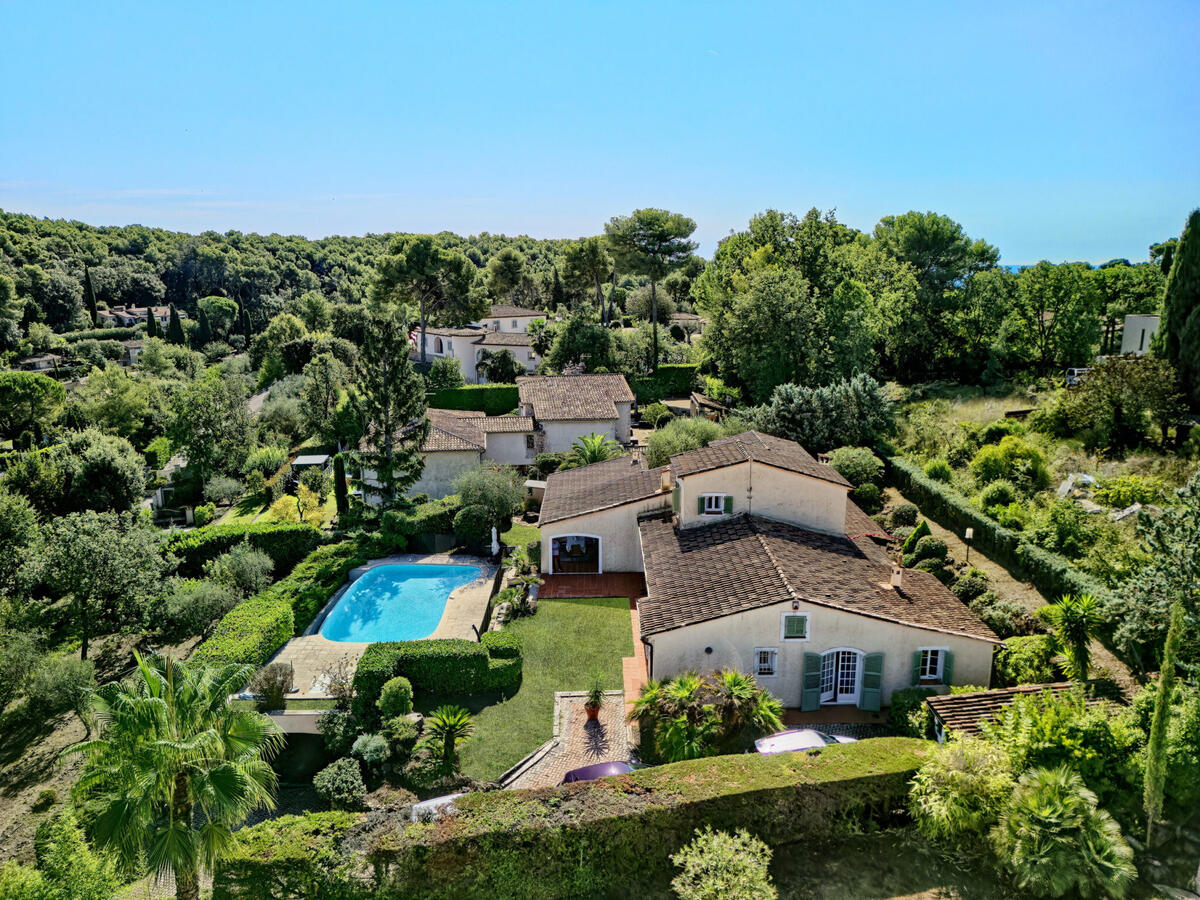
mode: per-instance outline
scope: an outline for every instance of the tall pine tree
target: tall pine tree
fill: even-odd
[[[425,465],[419,450],[429,431],[429,423],[425,416],[424,383],[411,364],[409,357],[409,325],[399,309],[389,304],[382,304],[366,314],[364,339],[355,368],[356,380],[352,397],[364,426],[364,447],[360,454],[365,468],[373,470],[385,506],[391,505],[402,491],[417,481]]]
[[[90,269],[85,266],[84,285],[84,297],[93,327],[98,324],[98,307],[93,284],[90,274]]]
[[[213,338],[211,327],[207,313],[203,308],[199,308],[198,317],[197,342],[201,348],[212,342]]]
[[[146,336],[148,338],[161,337],[158,321],[153,311],[153,307],[148,310]]]
[[[182,345],[186,343],[186,338],[178,312],[174,304],[170,304],[169,309],[169,320],[166,337],[170,343],[175,344]]]
[[[1160,346],[1161,353],[1175,366],[1185,393],[1193,405],[1200,404],[1200,208],[1191,212],[1174,254],[1166,284]]]

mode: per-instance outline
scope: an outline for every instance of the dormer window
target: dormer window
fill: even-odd
[[[706,516],[717,516],[732,513],[732,496],[725,494],[702,494],[698,502],[698,514]]]

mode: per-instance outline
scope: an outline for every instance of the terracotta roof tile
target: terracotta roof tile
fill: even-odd
[[[941,722],[944,729],[960,735],[971,735],[980,733],[982,723],[993,719],[1018,697],[1036,695],[1048,692],[1054,694],[1064,693],[1079,685],[1072,682],[1021,685],[1014,687],[966,693],[938,695],[926,698],[926,703]],[[1120,702],[1124,700],[1117,685],[1109,680],[1097,679],[1085,683],[1090,703]]]
[[[708,525],[676,530],[668,515],[645,515],[639,521],[649,597],[640,604],[642,634],[649,635],[792,599],[929,630],[998,642],[993,632],[932,575],[906,568],[902,590],[889,588],[890,563],[847,538],[816,533],[791,525],[754,516],[739,515]]]
[[[749,461],[771,465],[849,488],[849,482],[830,466],[817,461],[799,443],[754,431],[712,441],[705,447],[676,455],[671,458],[672,471],[679,477]]]
[[[539,526],[654,496],[660,492],[662,473],[666,467],[647,469],[644,460],[633,461],[631,457],[621,457],[608,461],[553,473],[548,477],[539,517]],[[670,494],[663,493],[664,503]]]
[[[618,415],[615,402],[633,403],[634,395],[621,374],[594,374],[573,376],[525,376],[517,378],[520,403],[532,405],[534,417],[545,421],[566,420],[600,420],[615,419]]]
[[[525,332],[507,332],[487,331],[480,339],[473,342],[478,345],[491,346],[519,346],[528,347],[532,345],[532,338]]]
[[[511,318],[536,317],[546,317],[546,313],[542,311],[505,304],[497,304],[492,306],[489,315],[484,318]]]
[[[505,416],[486,416],[476,420],[481,430],[485,433],[509,433],[530,432],[534,430],[532,417],[526,416],[519,416],[507,415]]]

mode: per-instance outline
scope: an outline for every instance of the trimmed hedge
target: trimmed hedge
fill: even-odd
[[[175,534],[166,541],[165,551],[179,558],[178,574],[184,577],[201,577],[205,563],[228,551],[244,540],[271,557],[277,576],[287,573],[311,552],[321,541],[321,531],[311,525],[296,523],[233,523],[211,525]]]
[[[521,658],[523,654],[523,647],[520,637],[516,633],[501,631],[486,632],[481,639],[482,645],[487,648],[489,655],[494,659],[510,659]]]
[[[882,738],[845,745],[833,744],[817,753],[741,754],[675,763],[590,782],[533,791],[470,792],[455,801],[456,814],[435,823],[412,823],[399,814],[354,826],[350,820],[323,813],[277,819],[241,831],[238,849],[218,863],[213,889],[213,900],[278,900],[298,896],[346,898],[550,898],[588,896],[665,896],[673,870],[669,857],[692,839],[696,828],[706,824],[728,832],[744,828],[774,847],[798,841],[817,842],[889,821],[905,803],[908,781],[935,744],[910,738]]]
[[[677,397],[689,395],[696,388],[698,381],[698,364],[663,364],[651,375],[630,378],[630,385],[636,396],[639,404],[656,402],[669,397]]]
[[[286,641],[305,630],[327,600],[346,580],[349,571],[365,562],[359,542],[351,540],[318,548],[296,566],[290,575],[233,608],[217,625],[212,636],[197,648],[192,660],[213,664],[239,663],[260,666]]]
[[[520,680],[523,664],[519,641],[515,642],[516,656],[512,655],[515,644],[509,640],[488,641],[486,635],[483,644],[461,639],[428,639],[411,641],[374,643],[368,646],[356,667],[353,682],[355,692],[354,711],[365,726],[373,725],[378,719],[377,701],[386,682],[397,675],[407,678],[415,689],[441,694],[469,694],[515,687]]]
[[[968,526],[974,529],[973,546],[1002,564],[1012,573],[1033,583],[1044,596],[1054,599],[1063,594],[1091,593],[1102,601],[1110,593],[1105,585],[1073,565],[1064,558],[1029,543],[1020,532],[1003,527],[972,505],[968,499],[948,485],[929,478],[917,464],[898,456],[887,458],[892,480],[904,495],[918,504],[922,513],[960,536]]]
[[[144,334],[143,330],[133,327],[127,328],[115,328],[82,330],[64,333],[59,336],[69,343],[73,343],[88,339],[101,340],[114,340],[118,341],[135,339]]]
[[[517,409],[519,403],[517,386],[513,384],[484,384],[442,389],[436,393],[427,401],[427,407],[443,409],[477,411],[496,416],[505,414]]]
[[[440,499],[420,504],[408,511],[398,510],[388,510],[382,516],[381,535],[384,540],[401,547],[405,546],[410,538],[423,534],[454,534],[453,522],[456,515],[461,509],[461,504],[457,495],[449,495]]]

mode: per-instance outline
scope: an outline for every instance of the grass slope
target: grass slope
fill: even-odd
[[[608,689],[622,688],[621,658],[633,655],[629,603],[626,598],[593,598],[540,600],[537,615],[516,621],[506,628],[521,637],[524,647],[523,679],[518,692],[506,700],[494,693],[460,697],[427,694],[417,697],[416,707],[425,714],[443,703],[457,703],[467,707],[476,716],[476,735],[461,747],[462,770],[473,777],[492,781],[552,736],[553,697],[556,691],[587,690],[593,673],[601,674]]]

